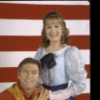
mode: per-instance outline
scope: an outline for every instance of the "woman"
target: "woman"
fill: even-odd
[[[79,50],[76,46],[73,46],[69,45],[69,39],[68,34],[69,36],[69,31],[67,27],[66,29],[66,25],[65,22],[62,17],[58,12],[53,11],[48,13],[47,13],[43,20],[42,40],[42,44],[41,47],[39,47],[36,53],[35,58],[41,62],[43,68],[42,69],[42,77],[41,81],[43,85],[46,89],[50,90],[50,100],[75,100],[74,96],[77,95],[81,94],[85,89],[86,87],[86,79],[87,73],[85,69],[85,64],[83,59]],[[70,85],[69,83],[70,81]]]

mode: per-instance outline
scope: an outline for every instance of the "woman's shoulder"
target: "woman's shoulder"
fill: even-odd
[[[77,52],[79,52],[79,49],[75,46],[68,46],[70,47],[66,49],[65,52],[66,53],[71,54]]]
[[[77,62],[78,61],[82,60],[80,61],[85,62],[83,57],[82,56],[82,55],[79,49],[75,46],[70,46],[65,52],[65,57],[66,57],[73,61],[76,61],[77,58]]]
[[[45,48],[40,46],[40,48],[39,46],[36,52],[36,56],[34,57],[38,56],[41,57],[39,56],[44,54],[43,53],[45,49]]]
[[[38,47],[37,51],[40,51],[44,49],[41,45],[40,47]]]

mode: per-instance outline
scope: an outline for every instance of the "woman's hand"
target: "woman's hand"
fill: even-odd
[[[37,100],[49,100],[49,91],[41,86],[38,86],[39,96]]]

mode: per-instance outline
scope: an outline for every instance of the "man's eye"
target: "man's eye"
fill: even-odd
[[[27,71],[25,70],[22,72],[27,73]]]
[[[46,27],[49,28],[51,27]]]
[[[37,74],[37,72],[32,72],[32,74]]]

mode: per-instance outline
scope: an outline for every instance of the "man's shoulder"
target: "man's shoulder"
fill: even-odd
[[[14,95],[13,97],[13,93],[12,95],[8,90],[5,90],[1,92],[0,95],[0,100],[15,100]]]

